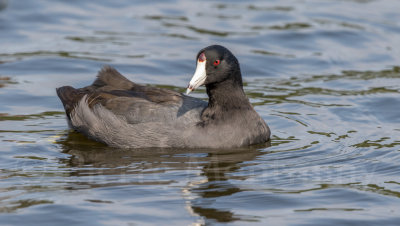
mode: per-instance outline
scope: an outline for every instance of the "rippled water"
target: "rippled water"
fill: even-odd
[[[285,1],[105,1],[54,1],[0,0],[0,225],[162,225],[167,223],[177,225],[229,224],[244,225],[399,225],[400,216],[400,2],[395,0]],[[269,145],[235,150],[178,150],[174,149],[118,150],[90,141],[68,129],[62,106],[55,93],[55,88],[65,84],[79,87],[89,84],[102,65],[110,64],[134,81],[183,91],[194,70],[194,58],[199,49],[214,43],[222,44],[233,51],[241,63],[247,93],[256,109],[272,128],[272,139]],[[193,96],[205,98],[204,89],[200,89]]]

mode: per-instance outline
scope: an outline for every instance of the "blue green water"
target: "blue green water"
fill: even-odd
[[[134,1],[0,0],[0,225],[299,225],[399,225],[400,218],[400,2],[395,0],[365,0],[225,1]],[[246,92],[258,112],[268,123],[272,131],[272,139],[269,145],[233,150],[159,150],[118,150],[95,143],[68,129],[62,106],[55,93],[55,88],[64,85],[80,87],[90,84],[102,65],[111,65],[135,82],[184,91],[195,69],[195,56],[200,49],[211,44],[221,44],[230,49],[240,61]],[[199,89],[192,95],[205,99],[204,89]]]

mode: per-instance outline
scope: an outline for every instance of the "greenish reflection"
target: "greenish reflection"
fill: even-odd
[[[257,25],[255,26],[251,26],[250,29],[255,30],[296,30],[309,28],[313,27],[310,24],[306,23],[302,23],[296,22],[298,23],[287,23],[283,25],[264,26]]]
[[[352,145],[352,147],[363,148],[372,147],[376,149],[388,148],[392,148],[398,146],[400,146],[400,140],[394,141],[390,143],[386,144],[382,144],[382,142],[392,139],[389,137],[383,137],[377,140],[366,140],[360,143],[359,143]]]
[[[304,209],[294,210],[296,212],[304,212],[321,211],[345,211],[349,212],[354,211],[362,211],[365,209],[355,208],[312,208],[308,209]]]
[[[47,112],[37,113],[39,114],[21,115],[10,115],[6,113],[0,113],[0,121],[22,121],[32,119],[44,118],[48,116],[56,116],[65,115],[65,113],[64,112],[56,111],[45,111]]]
[[[47,160],[47,158],[40,157],[36,156],[14,156],[14,158],[28,159],[37,160]]]
[[[253,5],[250,5],[246,8],[250,10],[265,11],[284,11],[286,12],[293,11],[295,8],[291,6],[279,6],[265,7]]]
[[[145,19],[154,20],[175,20],[184,21],[188,21],[188,18],[184,16],[175,16],[167,15],[169,16],[165,15],[149,15],[144,17]]]
[[[287,58],[295,58],[296,56],[292,54],[287,54],[277,53],[269,51],[264,50],[260,50],[256,49],[258,50],[252,50],[251,52],[253,53],[265,55],[277,56],[281,56]]]
[[[258,100],[254,105],[275,105],[285,103],[294,103],[314,107],[350,107],[351,105],[347,104],[316,102],[312,102],[300,99],[302,96],[311,95],[317,96],[318,95],[334,97],[345,96],[362,96],[376,94],[387,94],[391,93],[395,94],[400,93],[400,88],[395,86],[391,87],[384,86],[380,87],[376,87],[372,86],[357,90],[353,89],[334,89],[318,87],[308,87],[303,84],[316,83],[333,81],[360,80],[366,81],[376,79],[400,79],[400,67],[395,66],[390,69],[378,71],[344,71],[338,75],[319,75],[296,77],[292,77],[288,79],[281,79],[277,80],[273,79],[264,80],[256,79],[246,83],[246,86],[251,87],[251,90],[245,90],[247,95]]]
[[[7,206],[0,206],[0,213],[11,213],[16,211],[20,209],[26,208],[37,205],[46,204],[53,204],[53,202],[48,200],[39,200],[25,199],[23,200],[19,200],[14,202],[10,202]]]
[[[0,88],[4,87],[11,84],[18,84],[18,82],[13,81],[11,77],[5,76],[0,76]]]
[[[220,31],[202,28],[197,27],[192,25],[185,25],[172,23],[164,22],[163,21],[162,26],[169,27],[180,27],[185,28],[188,30],[201,34],[214,36],[223,37],[231,36],[236,35],[242,35],[240,36],[248,35],[252,35],[259,34],[256,32],[242,32],[224,31]]]
[[[117,57],[128,58],[142,58],[146,56],[144,54],[132,55],[121,55],[113,53],[108,53],[107,56],[109,58],[105,58],[106,55],[93,52],[63,51],[36,51],[32,52],[21,52],[17,53],[9,54],[0,53],[0,58],[4,58],[8,61],[12,61],[19,60],[26,58],[38,56],[53,56],[66,58],[81,59],[98,61],[107,62],[112,62],[111,58]],[[85,42],[84,41],[90,42],[91,38],[79,37],[69,37],[65,38],[73,41]],[[1,81],[0,86],[1,88]],[[122,44],[124,43],[119,43]]]
[[[290,190],[278,189],[265,189],[265,191],[269,191],[274,193],[287,194],[298,194],[310,192],[315,191],[331,189],[340,188],[362,191],[370,192],[382,195],[395,197],[400,198],[400,192],[396,191],[394,191],[384,188],[384,187],[373,184],[362,184],[359,182],[355,182],[357,183],[337,184],[320,184],[319,187],[312,188],[308,189]]]

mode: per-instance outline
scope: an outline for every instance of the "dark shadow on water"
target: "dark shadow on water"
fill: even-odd
[[[8,2],[8,0],[0,0],[0,11],[6,8],[7,8]]]
[[[189,197],[187,203],[191,213],[205,218],[206,222],[254,221],[257,217],[237,215],[229,209],[219,209],[210,207],[210,203],[214,202],[218,198],[239,193],[242,189],[232,184],[230,180],[245,180],[250,175],[238,176],[231,175],[245,166],[257,165],[254,160],[265,153],[259,149],[270,147],[270,143],[248,148],[232,149],[176,149],[172,148],[120,149],[112,148],[90,140],[78,133],[70,131],[67,136],[56,142],[62,146],[62,152],[71,155],[68,159],[59,159],[67,168],[75,168],[70,176],[80,177],[102,175],[122,175],[125,180],[107,183],[103,181],[89,180],[79,180],[78,184],[72,185],[66,189],[79,189],[128,185],[147,185],[147,186],[164,184],[168,185],[176,182],[180,179],[189,180],[182,193],[182,197]],[[190,177],[193,171],[201,171],[200,176],[205,178],[199,181]],[[184,176],[174,177],[168,177],[168,171],[181,171]]]

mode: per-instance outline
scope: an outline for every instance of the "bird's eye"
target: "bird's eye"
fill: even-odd
[[[215,60],[213,64],[215,66],[219,65],[220,64],[220,60]]]

